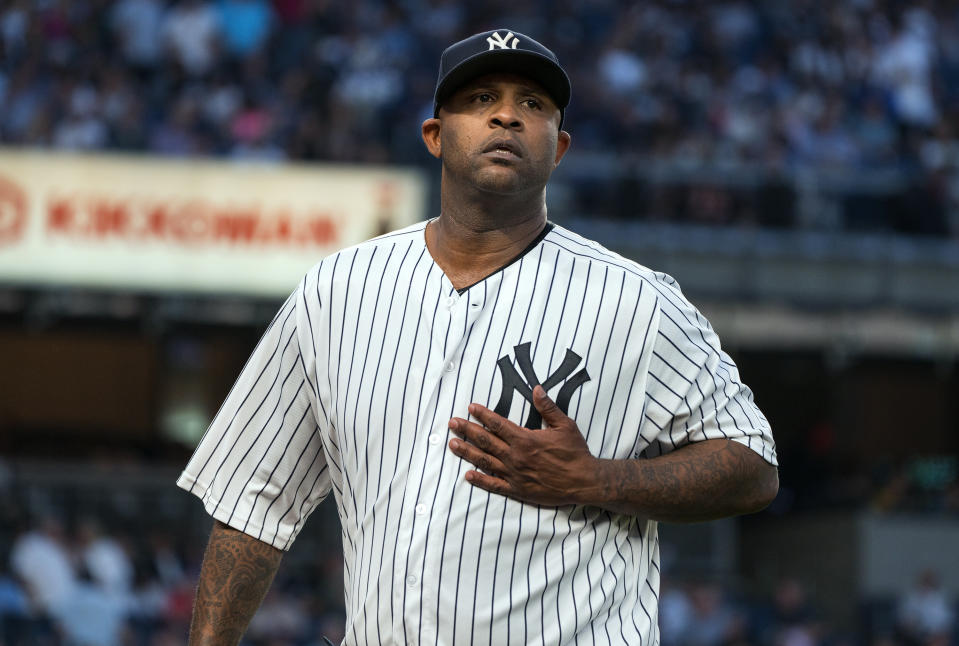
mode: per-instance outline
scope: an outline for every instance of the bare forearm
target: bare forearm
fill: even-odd
[[[190,632],[189,646],[233,646],[238,644],[250,620],[255,613],[267,591],[279,566],[283,552],[216,520],[206,549],[199,579]]]
[[[671,522],[699,522],[758,511],[770,503],[778,491],[778,471],[749,448],[730,440],[709,440],[688,445],[666,455],[650,459],[598,460],[595,485],[585,495],[588,503],[618,512]]]

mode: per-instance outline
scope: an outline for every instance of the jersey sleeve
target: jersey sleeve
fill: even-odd
[[[307,376],[298,328],[306,325],[301,285],[286,301],[262,337],[178,480],[177,485],[199,497],[208,513],[221,522],[281,549],[288,549],[307,517],[330,491],[331,483],[318,422],[324,416],[316,414],[315,392]]]
[[[753,393],[741,380],[738,369],[731,358],[721,349],[719,338],[703,315],[684,298],[672,278],[663,277],[659,297],[660,316],[648,372],[645,408],[639,434],[649,443],[646,452],[649,457],[667,453],[688,443],[712,439],[727,439],[741,443],[759,454],[770,464],[778,465],[775,445],[767,419],[754,402]]]

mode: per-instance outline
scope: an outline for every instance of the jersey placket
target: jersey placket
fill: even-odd
[[[452,486],[453,482],[441,483],[444,473],[456,457],[448,454],[448,413],[451,408],[467,330],[468,297],[457,293],[444,275],[432,329],[426,332],[439,348],[428,368],[422,403],[425,409],[417,432],[416,446],[410,472],[412,481],[417,481],[416,474],[423,474],[417,486],[407,488],[404,507],[407,511],[400,527],[401,545],[408,536],[409,554],[405,569],[397,569],[396,576],[403,579],[403,593],[398,601],[402,604],[404,634],[407,644],[433,643],[436,639],[437,627],[436,609],[438,601],[434,584],[442,556],[439,551],[438,528],[431,522],[434,507],[447,505],[452,491],[442,492],[439,487]]]

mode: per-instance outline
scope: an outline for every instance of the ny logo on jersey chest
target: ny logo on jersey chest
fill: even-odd
[[[530,353],[530,342],[514,346],[514,353],[522,375],[517,372],[509,355],[502,356],[497,362],[502,380],[502,392],[494,412],[504,417],[508,416],[512,404],[514,391],[520,393],[530,404],[530,411],[524,426],[530,429],[540,429],[542,424],[541,416],[533,404],[532,388],[539,383],[547,393],[565,379],[566,381],[561,388],[555,401],[564,414],[568,414],[568,408],[572,395],[584,384],[591,379],[585,367],[570,377],[571,373],[580,365],[582,358],[570,349],[566,350],[565,356],[559,367],[543,381],[539,380],[533,368]]]

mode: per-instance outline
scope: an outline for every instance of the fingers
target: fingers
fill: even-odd
[[[556,427],[570,419],[546,393],[542,386],[538,385],[533,388],[533,401],[534,405],[541,415],[544,421],[551,427]]]
[[[503,462],[497,458],[460,439],[455,438],[449,441],[450,450],[459,457],[469,462],[478,469],[494,476],[502,476],[507,470]]]
[[[452,418],[449,423],[449,427],[453,432],[484,452],[496,456],[502,456],[509,450],[509,446],[505,442],[482,426],[478,424],[459,418]]]
[[[511,439],[515,436],[515,432],[519,427],[508,420],[485,407],[474,403],[468,407],[469,413],[478,419],[487,430],[507,443],[511,443]]]
[[[502,456],[510,449],[503,441],[477,424],[458,418],[452,418],[449,424],[450,429],[464,439],[454,438],[449,441],[449,448],[454,454],[472,464],[478,470],[468,470],[465,475],[465,480],[472,485],[493,493],[509,496],[513,491],[512,485],[501,477],[507,472],[506,466],[494,453],[499,451]]]
[[[510,496],[515,493],[512,486],[505,480],[476,471],[470,470],[465,475],[465,479],[472,485],[493,493],[505,496]]]

